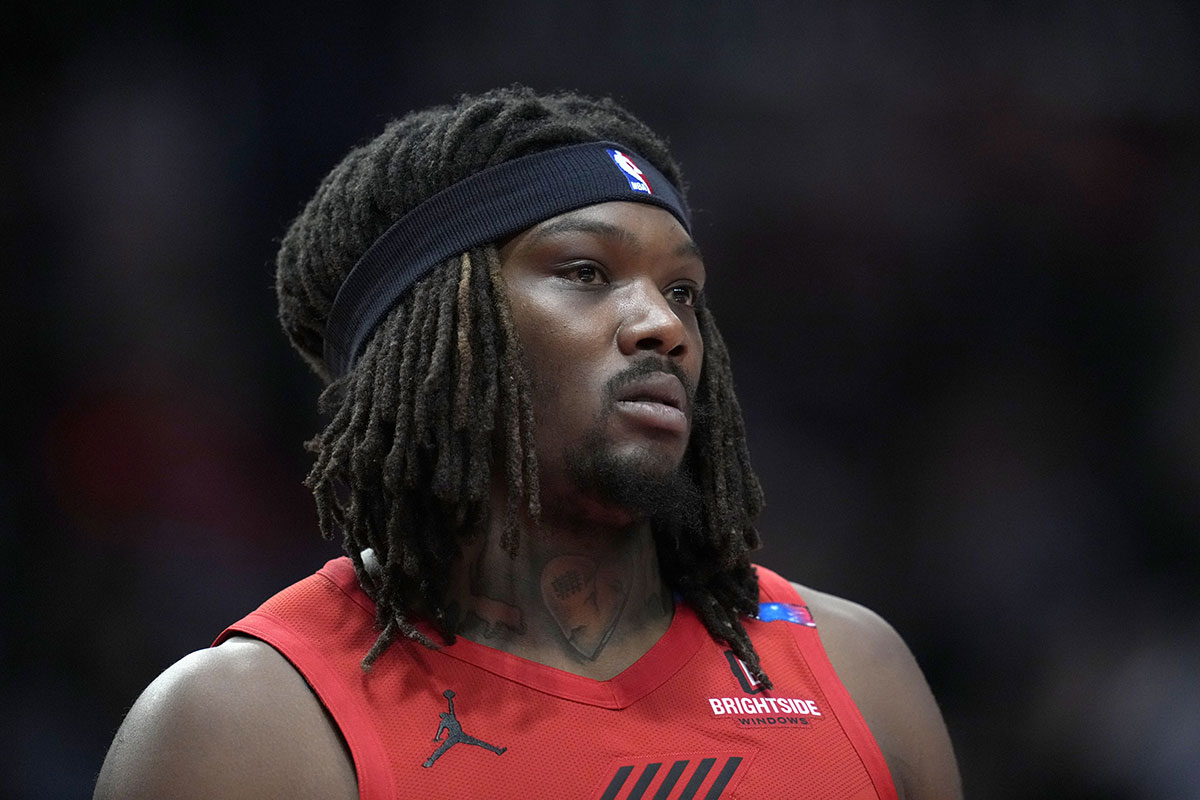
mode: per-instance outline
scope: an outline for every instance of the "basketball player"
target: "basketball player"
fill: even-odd
[[[694,239],[678,168],[660,139],[614,102],[512,88],[405,116],[336,166],[286,234],[276,262],[280,320],[291,341],[326,385],[319,402],[331,421],[310,444],[316,460],[308,479],[322,530],[344,544],[345,555],[278,595],[151,683],[121,726],[98,780],[96,798],[534,798],[953,798],[961,795],[956,764],[939,710],[912,655],[890,625],[857,604],[789,582],[750,561],[763,496],[750,463],[726,351],[706,301],[707,266]]]

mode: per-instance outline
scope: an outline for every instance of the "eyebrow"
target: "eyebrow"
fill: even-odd
[[[571,233],[586,233],[616,240],[631,247],[640,248],[642,244],[635,235],[625,228],[601,221],[566,217],[544,223],[531,233],[533,240],[538,240]],[[703,262],[700,249],[694,241],[689,238],[677,246],[673,252],[676,257],[692,257]]]

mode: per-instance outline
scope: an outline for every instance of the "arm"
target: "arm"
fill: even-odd
[[[855,603],[805,587],[797,587],[812,613],[831,663],[854,700],[882,750],[901,799],[962,798],[961,781],[949,736],[938,706],[915,659],[897,632],[877,614]]]
[[[219,647],[194,653],[169,668],[144,691],[127,715],[107,755],[96,786],[94,800],[153,798],[357,798],[354,768],[340,734],[299,673],[272,647],[254,639],[234,638]]]

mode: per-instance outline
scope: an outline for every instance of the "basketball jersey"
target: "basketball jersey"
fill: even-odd
[[[465,639],[434,650],[404,638],[387,649],[367,672],[360,661],[375,641],[374,604],[359,586],[348,558],[332,560],[316,574],[288,588],[224,632],[216,643],[239,633],[264,640],[284,655],[301,673],[337,724],[352,756],[361,798],[579,798],[583,800],[704,800],[785,797],[895,800],[896,792],[879,747],[830,664],[803,601],[786,580],[758,566],[761,601],[759,618],[743,621],[774,688],[768,690],[754,680],[726,644],[714,640],[688,605],[678,604],[668,631],[642,658],[611,680],[597,681],[532,662]]]

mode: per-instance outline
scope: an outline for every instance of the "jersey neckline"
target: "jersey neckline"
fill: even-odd
[[[597,680],[558,669],[475,642],[460,636],[453,645],[442,645],[436,652],[537,691],[566,700],[604,708],[618,709],[627,707],[661,686],[688,663],[709,635],[692,607],[677,600],[672,620],[666,632],[643,656],[619,674],[607,680]],[[374,617],[375,604],[359,585],[351,562],[346,556],[328,562],[321,571],[352,600]],[[436,639],[438,635],[419,622],[418,627]]]

